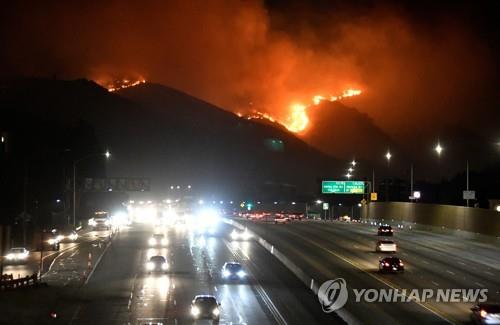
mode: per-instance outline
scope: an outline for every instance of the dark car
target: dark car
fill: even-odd
[[[166,272],[168,269],[168,264],[165,257],[163,256],[158,255],[156,256],[152,256],[146,264],[146,269],[149,273],[154,272]]]
[[[392,236],[393,234],[393,230],[391,226],[387,225],[383,225],[378,228],[378,235],[381,236]]]
[[[471,308],[472,313],[471,316],[472,321],[478,324],[500,324],[500,303],[481,303]]]
[[[211,319],[217,322],[219,321],[220,313],[220,305],[214,295],[196,295],[191,304],[191,314],[194,319]]]
[[[245,279],[247,274],[246,273],[243,269],[242,265],[240,263],[234,262],[227,262],[223,265],[222,272],[222,276],[224,279],[233,280],[241,280]]]
[[[396,257],[385,257],[379,261],[379,271],[382,272],[390,272],[395,273],[404,271],[404,264],[400,258]]]

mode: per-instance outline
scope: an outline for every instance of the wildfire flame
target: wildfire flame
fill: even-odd
[[[265,119],[272,122],[276,122],[286,127],[290,132],[299,133],[305,130],[309,124],[309,118],[307,114],[307,109],[312,106],[317,106],[323,101],[328,101],[332,102],[340,100],[344,98],[361,95],[362,91],[357,89],[345,89],[341,95],[331,95],[327,96],[321,95],[317,95],[313,96],[310,104],[293,103],[289,108],[290,112],[288,118],[283,121],[278,120],[270,115],[262,112],[254,111],[252,115],[243,116],[248,119]],[[237,113],[238,117],[242,117],[242,113]]]
[[[109,92],[113,92],[118,90],[136,86],[144,83],[147,81],[142,77],[136,80],[124,79],[115,80],[112,82],[101,80],[97,80],[96,82],[100,85],[106,88]]]

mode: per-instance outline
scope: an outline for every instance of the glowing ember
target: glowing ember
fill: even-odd
[[[100,80],[95,81],[100,85],[106,88],[109,92],[113,92],[118,90],[136,86],[144,83],[147,81],[143,78],[141,78],[133,81],[126,79],[116,80],[112,82]]]
[[[344,98],[361,95],[362,91],[357,89],[345,89],[341,95],[331,95],[327,96],[319,95],[312,96],[312,103],[307,105],[295,103],[290,106],[290,113],[288,117],[285,121],[279,121],[268,114],[255,111],[250,115],[244,117],[248,119],[265,119],[273,122],[277,122],[286,127],[290,132],[299,133],[305,130],[309,123],[309,118],[307,114],[307,110],[311,105],[317,106],[323,101],[328,101],[332,102],[340,100]],[[237,113],[238,117],[242,117],[241,113]]]

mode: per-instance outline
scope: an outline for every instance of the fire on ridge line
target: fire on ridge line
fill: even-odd
[[[327,96],[317,95],[313,96],[310,104],[294,103],[290,105],[290,112],[288,117],[284,120],[280,120],[267,113],[256,111],[249,115],[244,115],[240,113],[235,113],[240,117],[248,119],[262,119],[270,121],[274,123],[278,123],[284,126],[290,131],[295,133],[299,133],[305,130],[309,124],[309,118],[307,114],[307,109],[312,106],[317,106],[323,101],[328,101],[332,102],[340,100],[344,98],[361,95],[362,90],[349,88],[343,91],[342,94],[336,96],[332,95]],[[142,78],[133,81],[128,79],[116,80],[113,82],[96,81],[100,84],[107,88],[109,92],[113,92],[117,90],[132,87],[146,82],[146,80]]]
[[[248,119],[263,119],[268,120],[274,123],[278,123],[286,127],[290,132],[299,133],[305,130],[309,124],[309,118],[307,114],[307,109],[312,106],[317,106],[323,101],[328,101],[332,102],[340,100],[344,98],[361,95],[362,91],[358,89],[345,89],[341,95],[334,96],[332,95],[328,96],[318,95],[313,96],[310,104],[294,103],[290,105],[290,112],[286,120],[279,120],[267,113],[263,113],[258,111],[254,111],[253,114],[244,116],[242,113],[235,113],[240,117]]]

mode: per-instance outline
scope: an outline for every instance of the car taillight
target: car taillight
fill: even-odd
[[[488,313],[484,310],[480,310],[480,315],[482,318],[486,318],[486,317]]]
[[[400,262],[399,265],[402,266],[404,265],[403,262]]]
[[[390,266],[390,264],[386,262],[386,263],[383,264],[386,266]]]

